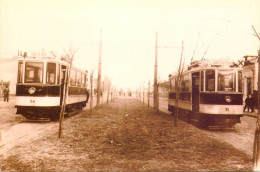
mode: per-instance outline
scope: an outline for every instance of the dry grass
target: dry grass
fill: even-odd
[[[101,109],[96,109],[92,115],[88,112],[84,112],[75,117],[69,119],[64,122],[64,131],[62,139],[57,139],[57,128],[53,127],[51,132],[46,133],[40,138],[15,148],[9,154],[9,156],[0,158],[1,162],[1,170],[52,171],[135,171],[203,171],[207,170],[218,171],[247,171],[252,170],[252,166],[251,159],[241,151],[223,142],[210,138],[200,130],[190,125],[180,121],[178,127],[174,127],[173,116],[164,113],[156,114],[154,110],[146,107],[135,100],[131,99],[117,99],[108,106],[105,106]]]

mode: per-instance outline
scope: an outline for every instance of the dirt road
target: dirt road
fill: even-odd
[[[4,156],[0,156],[1,166],[1,170],[13,170],[30,171],[34,170],[55,171],[171,171],[180,170],[185,171],[189,170],[202,171],[208,170],[221,171],[248,171],[252,170],[251,158],[247,154],[227,143],[210,137],[203,131],[198,129],[191,125],[180,121],[178,126],[174,128],[173,116],[163,113],[158,114],[152,109],[147,107],[133,99],[117,99],[108,106],[95,110],[92,115],[87,111],[68,119],[64,123],[64,130],[62,139],[57,139],[57,126],[54,126],[41,133],[36,137],[25,140],[20,145],[15,147]]]

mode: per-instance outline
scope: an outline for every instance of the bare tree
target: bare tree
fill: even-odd
[[[77,51],[78,50],[73,50],[73,49],[71,46],[68,53],[64,49],[65,55],[66,56],[62,59],[67,61],[69,65],[68,65],[65,73],[65,77],[63,83],[62,82],[63,88],[63,98],[61,108],[60,114],[59,129],[59,133],[58,137],[61,138],[63,130],[63,123],[64,115],[66,104],[67,95],[68,89],[68,84],[70,77],[71,70],[72,64],[74,57],[74,56]]]

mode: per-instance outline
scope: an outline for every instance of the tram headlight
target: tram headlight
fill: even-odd
[[[30,87],[28,91],[30,95],[31,94],[34,94],[36,90],[36,88],[34,87]]]
[[[232,101],[232,100],[231,96],[225,96],[225,99],[227,103],[233,102]]]

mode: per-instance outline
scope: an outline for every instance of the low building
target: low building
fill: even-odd
[[[170,85],[169,81],[166,81],[159,83],[158,89],[159,97],[168,98],[169,93]]]
[[[249,95],[253,95],[253,96],[257,102],[258,92],[258,56],[253,56],[247,55],[245,56],[244,57],[245,61],[244,59],[243,72],[243,93],[244,99]]]
[[[2,96],[2,89],[3,85],[8,85],[10,90],[10,95],[14,95],[16,94],[16,90],[17,74],[18,67],[17,62],[17,58],[19,57],[15,57],[11,59],[6,59],[0,58],[0,79],[1,85],[0,92]]]

